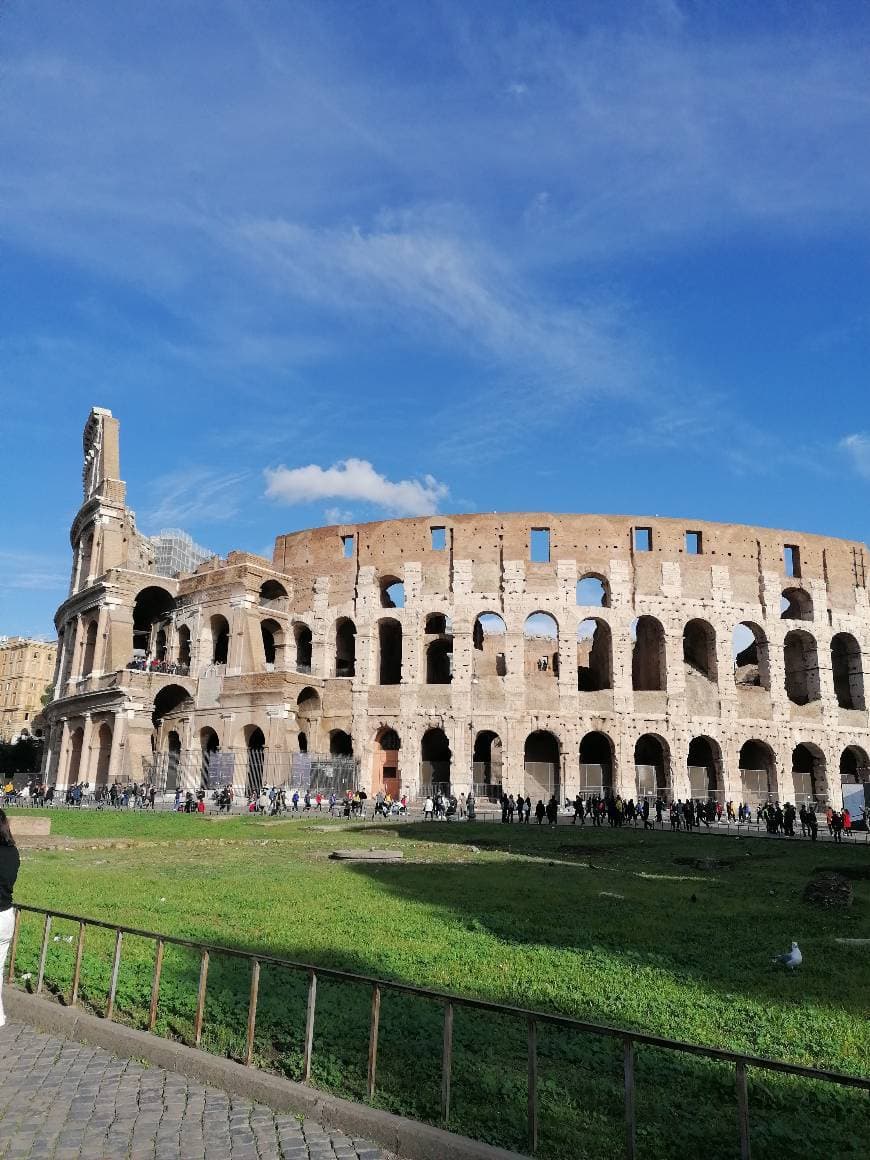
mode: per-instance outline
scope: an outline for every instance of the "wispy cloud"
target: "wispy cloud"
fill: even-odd
[[[352,510],[338,507],[330,507],[324,510],[324,517],[327,523],[333,525],[348,524],[353,522],[354,514]]]
[[[315,464],[291,469],[283,466],[265,471],[267,496],[289,504],[302,504],[331,499],[365,502],[397,515],[420,515],[434,512],[449,493],[448,487],[430,475],[414,480],[392,481],[376,471],[369,461],[350,458],[325,469]]]
[[[151,485],[151,505],[142,514],[142,522],[155,532],[167,527],[179,525],[185,530],[189,525],[223,521],[233,518],[240,510],[242,501],[241,486],[251,477],[247,471],[223,473],[201,465],[161,475]]]
[[[846,454],[854,470],[864,478],[870,479],[870,433],[852,433],[841,440],[839,446]]]
[[[39,591],[60,591],[68,586],[70,578],[71,561],[66,561],[58,557],[36,553],[11,551],[0,551],[0,589],[13,589]]]

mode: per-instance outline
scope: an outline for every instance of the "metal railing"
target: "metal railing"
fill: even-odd
[[[450,1118],[454,1012],[458,1008],[509,1017],[525,1023],[527,1038],[527,1141],[531,1156],[538,1150],[539,1102],[537,1034],[539,1026],[554,1027],[580,1035],[622,1041],[623,1100],[626,1160],[635,1160],[637,1128],[635,1066],[638,1045],[734,1065],[737,1131],[741,1160],[750,1160],[750,1126],[747,1069],[752,1068],[870,1092],[870,1079],[704,1046],[562,1016],[454,994],[209,943],[162,934],[34,906],[16,905],[13,933],[10,946],[7,982],[13,984],[22,913],[41,915],[44,921],[35,993],[42,994],[52,922],[56,919],[79,924],[69,1003],[74,1008],[78,1004],[86,928],[93,927],[115,933],[109,992],[104,1015],[110,1022],[114,1014],[124,936],[154,941],[155,947],[147,1030],[155,1034],[165,947],[174,946],[200,952],[200,964],[194,1024],[194,1047],[201,1048],[210,959],[214,954],[248,961],[251,969],[243,1063],[253,1066],[261,968],[265,965],[306,974],[308,982],[302,1061],[302,1081],[311,1082],[318,979],[327,979],[371,988],[366,1091],[371,1102],[376,1088],[381,999],[384,990],[423,998],[443,1006],[440,1094],[441,1121],[446,1128]]]

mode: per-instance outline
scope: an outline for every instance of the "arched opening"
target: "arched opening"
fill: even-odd
[[[580,621],[577,631],[577,668],[578,690],[582,692],[593,692],[613,688],[612,665],[612,642],[610,626],[606,621],[593,618]]]
[[[860,647],[855,637],[847,633],[838,633],[831,640],[831,650],[832,672],[835,693],[839,707],[851,710],[866,710],[862,659]]]
[[[789,700],[798,705],[803,705],[819,699],[821,695],[819,668],[816,643],[814,637],[804,630],[794,630],[786,634],[783,651],[785,674],[785,688]]]
[[[716,637],[714,627],[703,619],[692,619],[685,625],[683,636],[683,663],[690,672],[696,673],[712,683],[717,681]]]
[[[321,699],[316,690],[310,687],[305,687],[299,693],[297,699],[297,722],[301,737],[305,738],[305,750],[300,742],[299,746],[300,752],[318,752],[319,736],[318,728],[321,715]]]
[[[335,636],[335,677],[355,677],[355,671],[356,629],[353,620],[346,618],[342,618],[337,621]]]
[[[687,770],[691,799],[698,801],[722,800],[724,793],[724,780],[722,774],[721,748],[712,738],[701,736],[692,739],[689,746],[687,761]]]
[[[133,659],[149,659],[155,656],[155,640],[156,632],[171,619],[174,603],[173,597],[165,589],[155,586],[148,586],[140,591],[136,596],[133,609]]]
[[[534,686],[550,685],[555,686],[559,672],[559,640],[558,623],[551,614],[539,611],[531,614],[526,619],[523,628],[525,661],[524,667],[526,680]]]
[[[382,577],[380,582],[381,604],[382,608],[403,608],[405,601],[404,584],[400,579],[394,576]]]
[[[67,778],[67,786],[78,784],[80,774],[83,742],[83,729],[79,727],[72,731],[69,742],[69,760]]]
[[[87,585],[90,575],[93,556],[94,536],[93,532],[89,532],[85,539],[81,542],[80,553],[79,587],[84,587]]]
[[[756,686],[770,690],[770,676],[768,642],[764,632],[758,625],[750,622],[741,622],[734,627],[732,638],[732,651],[734,659],[734,678],[737,686],[747,688]]]
[[[329,751],[331,756],[353,756],[353,744],[351,735],[343,730],[335,729],[330,732],[329,737]]]
[[[220,748],[219,738],[215,730],[209,727],[205,727],[200,730],[200,747],[202,756],[201,771],[201,782],[202,788],[209,789],[211,784],[211,768],[213,763],[217,765],[215,755],[219,754]]]
[[[664,691],[666,687],[666,666],[665,635],[663,626],[656,618],[645,615],[635,620],[632,627],[633,646],[632,653],[632,686],[634,691]]]
[[[826,772],[826,760],[823,752],[816,745],[808,743],[799,743],[792,752],[792,773],[795,798],[795,805],[822,805],[828,801],[828,790]]]
[[[813,603],[811,595],[804,588],[788,588],[782,592],[780,604],[781,619],[792,619],[806,621],[812,621],[814,617]]]
[[[496,613],[484,612],[475,619],[472,635],[473,651],[473,675],[480,680],[489,677],[503,678],[507,674],[506,655],[506,624],[502,617]]]
[[[865,751],[858,746],[848,746],[840,755],[840,775],[842,783],[854,785],[870,784],[870,759]]]
[[[262,584],[259,591],[259,603],[260,607],[278,611],[286,611],[288,603],[288,593],[284,586],[274,579],[269,579]]]
[[[635,746],[634,754],[638,800],[646,799],[653,801],[659,799],[667,802],[671,796],[670,755],[668,746],[662,738],[653,734],[647,734],[640,737]]]
[[[452,632],[452,630],[449,618],[444,613],[433,613],[427,615],[425,621],[425,635],[443,635]]]
[[[163,663],[167,661],[167,635],[164,628],[160,628],[157,632],[155,638],[154,656],[157,661]]]
[[[501,796],[503,780],[503,748],[501,740],[496,732],[485,730],[478,733],[474,741],[473,756],[473,788],[475,796],[484,800],[497,801]]]
[[[305,674],[310,674],[312,666],[312,633],[310,628],[302,622],[296,622],[293,627],[295,650],[295,665],[296,671]]]
[[[189,691],[182,686],[174,684],[169,684],[158,690],[155,696],[152,714],[152,722],[155,729],[159,729],[165,719],[193,712],[194,703]]]
[[[86,630],[82,665],[82,677],[88,677],[93,673],[96,650],[98,625],[96,620],[91,620],[88,625]]]
[[[229,625],[227,620],[223,615],[215,614],[210,619],[211,649],[211,663],[217,665],[224,665],[228,664],[229,640]]]
[[[375,765],[373,782],[375,787],[382,786],[384,794],[390,796],[395,800],[401,796],[401,781],[399,764],[401,743],[397,731],[390,727],[381,727],[376,736]]]
[[[379,622],[378,629],[379,661],[378,665],[379,685],[397,685],[401,683],[402,669],[402,627],[398,620],[386,618]]]
[[[308,740],[305,732],[299,732],[297,736],[297,748],[300,753],[307,753],[308,749]]]
[[[441,728],[433,728],[424,732],[421,743],[421,764],[420,771],[421,793],[424,797],[430,793],[449,793],[451,784],[451,768],[452,756],[449,742],[445,733]]]
[[[180,787],[179,779],[180,773],[180,765],[181,743],[178,731],[170,730],[167,736],[167,753],[166,776],[164,787],[165,792],[173,792]]]
[[[246,793],[249,798],[259,796],[264,786],[265,756],[265,737],[262,729],[254,725],[249,725],[244,730],[247,764]]]
[[[186,625],[179,625],[177,629],[176,638],[176,656],[178,665],[185,670],[189,670],[191,658],[191,633],[190,628]]]
[[[278,622],[272,619],[267,619],[262,621],[260,626],[265,660],[266,665],[276,669],[283,669],[284,651],[284,630]]]
[[[452,680],[453,645],[452,637],[447,639],[441,638],[429,642],[426,647],[426,683],[438,685],[450,684]]]
[[[95,771],[95,787],[105,787],[108,783],[113,734],[112,726],[105,721],[99,728],[97,739],[97,753]]]
[[[524,796],[531,798],[533,807],[539,799],[546,804],[551,796],[555,796],[557,803],[561,804],[561,748],[558,738],[551,732],[544,730],[536,730],[527,736],[524,748]]]
[[[305,687],[299,694],[297,698],[297,707],[298,711],[308,716],[320,711],[320,697],[316,690],[310,687]]]
[[[614,766],[614,746],[609,736],[602,732],[594,731],[585,735],[581,741],[579,752],[579,791],[584,797],[609,795],[612,791]]]
[[[576,586],[576,605],[587,607],[610,607],[610,594],[608,582],[604,577],[594,574],[588,574],[578,580]]]
[[[766,743],[752,739],[743,745],[740,752],[739,764],[743,797],[745,803],[754,807],[774,800],[777,794],[776,763],[773,751]]]

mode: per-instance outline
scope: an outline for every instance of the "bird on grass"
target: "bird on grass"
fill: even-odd
[[[796,941],[793,941],[789,951],[774,958],[772,962],[776,964],[780,964],[791,970],[801,965],[802,961],[802,955],[800,950]]]

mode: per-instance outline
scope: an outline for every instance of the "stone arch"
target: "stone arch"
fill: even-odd
[[[475,737],[473,749],[473,785],[475,796],[492,801],[498,800],[502,790],[504,753],[501,738],[494,730],[481,730]]]
[[[818,700],[821,696],[819,665],[816,641],[812,634],[804,630],[793,630],[785,636],[783,651],[785,674],[785,688],[788,699],[795,704],[802,705]]]
[[[188,625],[182,625],[177,626],[176,639],[176,655],[177,663],[184,669],[189,669],[191,661],[191,631]]]
[[[665,691],[667,687],[666,646],[664,627],[658,619],[649,615],[642,615],[634,621],[632,628],[633,641],[632,658],[632,688],[636,691]]]
[[[97,643],[98,624],[96,618],[89,621],[85,630],[81,672],[83,678],[89,677],[94,672]]]
[[[221,614],[213,614],[210,619],[209,626],[211,645],[211,663],[217,665],[226,665],[228,661],[230,632],[227,618]]]
[[[134,599],[133,610],[133,655],[146,658],[153,656],[153,639],[156,631],[170,620],[175,606],[174,598],[168,590],[158,585],[148,585],[139,591]]]
[[[94,532],[92,526],[86,536],[80,539],[79,557],[80,561],[79,572],[79,580],[78,587],[82,588],[87,586],[93,560],[94,538]]]
[[[846,746],[841,753],[839,764],[841,781],[845,784],[863,784],[870,783],[870,759],[864,749],[856,745]]]
[[[524,644],[524,668],[526,680],[538,684],[557,681],[559,672],[559,628],[557,620],[551,613],[541,610],[537,610],[526,617],[523,628]]]
[[[398,799],[401,794],[400,758],[401,742],[398,732],[391,726],[383,726],[376,732],[375,743],[373,786],[375,790],[379,787],[394,799]]]
[[[452,626],[449,616],[444,613],[439,612],[426,615],[424,630],[426,635],[442,635],[452,633]]]
[[[404,583],[398,576],[388,575],[380,578],[380,589],[381,607],[393,609],[403,608],[405,601]]]
[[[153,705],[152,720],[155,729],[159,729],[162,722],[166,719],[185,713],[192,713],[194,708],[194,702],[189,690],[183,686],[175,684],[168,684],[159,689],[155,696]]]
[[[161,663],[167,661],[167,634],[165,628],[161,627],[156,633],[154,645],[154,659]]]
[[[760,626],[752,622],[744,621],[735,625],[732,635],[732,649],[734,660],[734,673],[735,683],[740,687],[759,687],[770,690],[770,676],[769,649],[766,635]]]
[[[612,637],[609,622],[599,618],[588,618],[578,623],[577,634],[577,671],[578,691],[591,692],[612,689],[613,685],[612,656]]]
[[[246,793],[249,798],[259,796],[265,783],[266,749],[265,736],[263,731],[257,724],[250,724],[244,728],[243,734],[246,752]]]
[[[181,740],[178,732],[170,729],[166,738],[166,747],[167,755],[165,784],[163,788],[167,792],[174,792],[179,786],[180,763],[181,753]]]
[[[84,733],[82,727],[78,727],[72,730],[69,740],[69,758],[67,778],[67,786],[77,785],[80,776]]]
[[[297,748],[300,753],[308,753],[308,738],[306,732],[300,731],[297,735]]]
[[[104,721],[100,726],[97,735],[97,748],[94,783],[96,787],[104,787],[108,784],[113,734],[112,725]]]
[[[289,600],[288,592],[284,585],[272,578],[264,581],[259,590],[259,607],[279,612],[286,612]]]
[[[637,794],[638,800],[670,799],[672,783],[670,749],[664,738],[656,734],[643,734],[636,742],[634,752]]]
[[[426,646],[426,684],[440,685],[451,684],[453,677],[452,663],[453,659],[453,644],[452,637],[446,638],[442,637],[428,642]]]
[[[776,758],[772,748],[766,742],[752,738],[741,747],[739,761],[742,793],[744,802],[756,807],[776,798],[777,790]]]
[[[609,735],[601,731],[592,731],[585,734],[581,740],[579,749],[580,793],[585,797],[591,795],[604,796],[612,793],[614,783],[615,765],[615,747]]]
[[[531,798],[533,805],[539,800],[548,801],[551,796],[555,796],[557,803],[561,803],[562,780],[561,761],[561,745],[558,737],[552,731],[539,729],[528,734],[524,746],[524,796]]]
[[[356,627],[353,620],[343,616],[337,620],[335,630],[335,677],[354,677],[356,670]]]
[[[319,743],[319,725],[321,717],[321,698],[317,691],[309,686],[302,689],[297,697],[297,723],[300,736],[305,738],[305,748],[299,743],[299,752],[317,752]]]
[[[813,601],[809,592],[802,588],[796,587],[785,588],[781,594],[780,607],[781,619],[792,619],[806,621],[813,621],[814,617]]]
[[[378,684],[383,685],[397,685],[401,683],[402,673],[402,625],[396,618],[384,617],[378,623]]]
[[[314,688],[307,686],[297,695],[297,708],[299,712],[309,715],[319,712],[321,703],[319,694]]]
[[[721,749],[718,743],[711,737],[702,735],[693,738],[690,742],[687,757],[687,772],[691,798],[698,801],[721,800],[724,795],[724,781]]]
[[[792,775],[796,805],[824,804],[829,799],[829,791],[827,775],[827,764],[824,752],[815,743],[803,742],[795,746],[792,752]]]
[[[434,727],[426,730],[421,739],[421,762],[420,773],[421,789],[424,794],[439,791],[449,794],[451,786],[452,753],[449,741],[443,729]]]
[[[331,756],[344,756],[349,757],[353,756],[353,741],[351,735],[346,731],[339,729],[332,729],[329,735],[329,751]]]
[[[607,579],[602,575],[595,573],[587,573],[576,582],[575,597],[577,605],[587,607],[602,607],[609,608],[611,604],[610,588]]]
[[[312,632],[309,626],[301,620],[293,623],[293,631],[295,650],[295,665],[296,671],[305,674],[310,674],[312,669],[313,639]]]
[[[860,647],[855,637],[849,633],[841,632],[834,635],[831,642],[831,658],[834,689],[839,707],[851,710],[866,710],[862,656]]]
[[[271,618],[260,621],[260,627],[264,653],[265,663],[276,669],[283,669],[285,643],[284,630],[279,622]]]
[[[716,651],[716,636],[715,629],[708,621],[695,617],[685,625],[683,633],[683,661],[687,669],[699,674],[707,680],[715,683],[718,679],[718,671]]]
[[[482,612],[475,619],[472,632],[473,658],[473,675],[480,680],[493,677],[502,678],[507,674],[506,651],[506,640],[507,628],[504,620],[499,614],[491,612]]]

